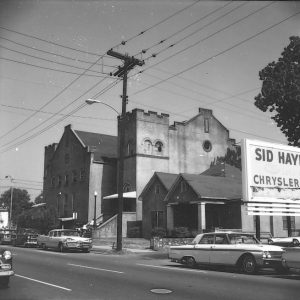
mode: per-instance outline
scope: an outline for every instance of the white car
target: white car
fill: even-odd
[[[261,268],[274,268],[281,272],[283,268],[281,259],[284,250],[278,246],[261,244],[252,234],[237,232],[212,232],[211,233],[198,234],[190,245],[175,246],[170,246],[169,251],[169,258],[173,261],[188,265],[189,267],[193,267],[198,264],[201,265],[224,265],[236,267],[244,273],[249,274],[254,274]]]
[[[269,239],[269,244],[274,245],[276,245],[284,247],[293,247],[300,246],[300,237],[298,236],[294,236],[296,237],[285,237],[273,238]]]
[[[299,271],[300,273],[300,247],[288,247],[290,248],[285,248],[285,251],[282,256],[282,263],[284,267],[288,270],[292,271]]]

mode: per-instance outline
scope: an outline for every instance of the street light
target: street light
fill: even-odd
[[[117,113],[118,117],[119,116],[119,112],[112,106],[106,103],[99,100],[91,99],[87,99],[85,102],[90,105],[95,103],[99,103],[104,105],[110,108]]]
[[[9,178],[11,182],[11,186],[10,190],[11,188],[10,195],[10,206],[9,221],[9,229],[11,229],[12,225],[12,209],[13,193],[13,184],[12,186],[13,181],[13,177],[11,175],[7,175],[6,177],[5,175],[5,178]]]
[[[94,220],[93,227],[95,231],[96,228],[96,203],[97,195],[97,191],[95,191],[94,194]]]
[[[89,99],[85,101],[88,105],[89,104],[99,103],[107,106],[117,113],[118,117],[118,128],[119,140],[118,147],[119,145],[118,153],[119,159],[117,177],[118,185],[117,183],[118,200],[118,204],[117,227],[117,248],[116,246],[117,251],[121,251],[122,249],[122,229],[123,207],[123,188],[124,166],[124,156],[123,149],[125,137],[124,126],[121,125],[121,121],[124,120],[125,115],[125,111],[124,107],[122,110],[122,114],[121,114],[114,108],[108,104],[103,102],[99,100],[91,99]]]

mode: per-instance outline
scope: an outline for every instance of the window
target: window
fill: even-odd
[[[283,230],[288,230],[288,216],[284,216],[282,217],[283,221]],[[295,216],[290,216],[291,228],[293,230],[295,230]]]
[[[51,182],[51,186],[54,187],[55,185],[55,177],[52,177]]]
[[[134,153],[133,149],[133,145],[131,141],[129,141],[127,145],[127,155],[133,155]]]
[[[159,194],[160,192],[160,185],[158,184],[157,183],[154,187],[154,192],[155,194]]]
[[[86,177],[85,171],[86,170],[82,169],[80,171],[80,180],[83,181],[85,180],[85,175]]]
[[[58,177],[58,186],[61,186],[62,182],[62,179],[60,174]]]
[[[163,143],[159,141],[158,140],[155,144],[155,149],[156,153],[160,154],[161,152],[162,154],[163,148]]]
[[[72,172],[72,179],[73,183],[76,183],[77,181],[77,172],[78,171],[74,170]]]
[[[204,235],[200,241],[199,240],[199,244],[214,244],[214,235]]]
[[[185,181],[181,181],[180,186],[180,191],[182,192],[186,192],[188,188],[187,189],[187,185]]]
[[[208,118],[204,118],[204,131],[205,133],[209,133],[209,119]]]
[[[152,211],[151,214],[151,222],[152,228],[163,227],[163,211]]]
[[[227,238],[226,235],[216,235],[215,238],[215,244],[228,244]]]
[[[65,186],[68,186],[69,182],[69,176],[67,173],[65,176]]]
[[[65,164],[69,164],[70,160],[70,157],[68,153],[66,154],[65,155]]]
[[[152,154],[152,144],[150,140],[148,139],[147,138],[144,142],[144,153],[148,154]]]
[[[210,141],[209,140],[205,140],[203,143],[203,147],[204,151],[209,152],[212,150],[212,145]]]

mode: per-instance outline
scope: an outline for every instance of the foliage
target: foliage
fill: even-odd
[[[277,62],[274,61],[270,63],[263,69],[259,73],[259,77],[262,82],[261,92],[255,98],[255,105],[264,112],[268,111],[274,114],[270,117],[275,121],[277,125],[287,138],[290,146],[300,146],[300,37],[292,36],[294,37],[290,37],[290,44],[285,48]]]
[[[34,201],[34,204],[39,204],[44,202],[43,196],[43,192],[37,196]]]
[[[11,204],[11,198],[12,200],[12,223],[16,225],[17,218],[25,211],[31,208],[32,204],[30,201],[30,197],[27,191],[27,190],[22,189],[14,188],[12,190],[10,189],[6,191],[2,194],[0,198],[0,202],[1,206],[7,207],[10,214]],[[12,199],[11,196],[11,190],[12,192]]]
[[[229,165],[233,166],[240,169],[240,171],[242,167],[241,164],[241,148],[239,147],[237,147],[234,149],[227,148],[227,152],[226,152],[225,156],[219,157],[211,164],[211,166],[216,165],[220,163],[225,163]]]
[[[158,237],[163,238],[161,237],[166,237],[167,235],[166,229],[161,227],[156,227],[152,229],[151,234],[152,237]]]
[[[172,231],[171,233],[172,237],[184,238],[187,237],[193,237],[192,233],[191,233],[187,227],[175,227]]]

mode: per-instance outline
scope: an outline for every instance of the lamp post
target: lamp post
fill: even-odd
[[[94,218],[93,227],[95,231],[96,228],[96,203],[97,195],[97,191],[95,191],[94,194]]]
[[[6,177],[5,175],[5,178],[9,178],[11,182],[10,195],[10,206],[9,221],[9,229],[11,229],[12,225],[12,209],[13,193],[13,177],[11,175],[7,175]]]
[[[126,110],[124,108],[124,104],[122,110],[122,115],[120,115],[118,111],[110,105],[99,100],[91,99],[89,99],[85,101],[85,102],[90,105],[95,103],[99,103],[104,105],[110,108],[115,112],[117,113],[118,117],[118,123],[119,141],[118,148],[119,146],[118,153],[119,159],[117,175],[117,180],[118,204],[117,227],[117,251],[123,250],[122,249],[122,232],[123,204],[123,188],[124,166],[124,158],[123,147],[125,138],[124,127],[125,126],[122,126],[121,122],[124,118]]]

